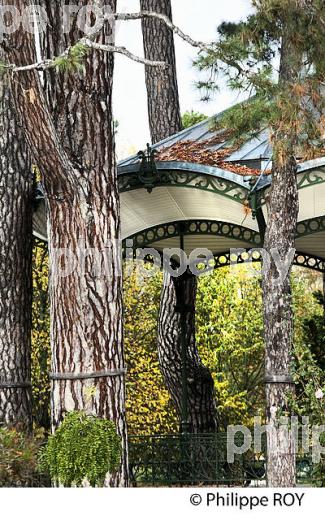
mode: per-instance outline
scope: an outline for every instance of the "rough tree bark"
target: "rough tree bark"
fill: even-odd
[[[167,69],[162,69],[151,67],[146,67],[145,72],[148,101],[149,120],[152,142],[156,143],[176,133],[182,129],[182,125],[180,109],[176,68],[176,64],[174,40],[173,32],[160,20],[148,19],[142,19],[142,27],[145,58],[152,60],[163,61],[169,65]],[[172,20],[172,9],[170,0],[140,0],[141,11],[151,11],[163,14],[167,16]]]
[[[13,101],[8,83],[4,80],[0,80],[0,424],[10,425],[24,429],[30,430],[32,425],[30,352],[31,348],[31,309],[32,287],[32,224],[33,178],[32,169],[21,129],[12,106]],[[0,60],[4,58],[0,47]]]
[[[57,133],[48,109],[37,73],[32,71],[19,73],[19,78],[14,76],[12,82],[16,109],[23,120],[27,141],[42,175],[49,218],[51,331],[53,380],[52,385],[52,412],[53,428],[59,424],[65,412],[76,409],[82,409],[113,420],[122,439],[123,451],[120,470],[110,479],[110,485],[121,486],[128,484],[127,441],[126,436],[124,366],[122,320],[122,296],[120,226],[120,213],[114,147],[114,137],[111,98],[112,76],[104,73],[112,72],[113,58],[95,51],[87,57],[87,74],[80,80],[85,96],[75,108],[79,115],[81,110],[89,110],[93,117],[92,103],[98,112],[95,120],[89,117],[87,135],[92,139],[91,148],[85,147],[84,152],[89,161],[81,164],[77,157],[70,157],[59,141],[64,134]],[[35,61],[33,36],[23,31],[18,31],[9,37],[5,44],[8,62],[24,65]],[[70,267],[67,256],[78,260],[66,277],[61,270]],[[98,38],[104,40],[111,35],[107,24]],[[26,2],[15,0],[15,6],[21,9]],[[60,259],[59,251],[67,254]],[[83,262],[83,256],[86,251],[89,253]]]
[[[160,365],[166,385],[171,394],[178,416],[182,418],[183,412],[182,378],[185,374],[182,370],[182,325],[181,321],[185,316],[186,346],[186,365],[187,391],[185,407],[186,413],[184,429],[191,433],[201,433],[214,432],[216,428],[216,406],[214,396],[214,382],[210,372],[202,363],[195,343],[195,305],[197,286],[196,278],[193,274],[171,279],[170,275],[165,271],[164,278],[164,285],[161,297],[160,312],[158,328],[158,349]],[[182,298],[185,311],[183,317],[179,310],[175,311],[177,305],[176,293]]]
[[[295,448],[293,430],[281,428],[278,416],[287,411],[287,395],[295,390],[290,380],[293,339],[293,319],[290,278],[290,270],[283,282],[279,282],[279,274],[273,258],[274,251],[278,253],[282,259],[288,259],[291,251],[295,249],[295,237],[299,207],[296,168],[295,150],[297,138],[293,129],[286,124],[275,130],[273,137],[275,154],[272,176],[272,184],[267,201],[268,220],[264,246],[271,259],[270,267],[263,270],[264,332],[265,336],[266,406],[267,423],[271,427],[267,434],[267,479],[269,487],[291,487],[295,485]],[[301,57],[295,49],[294,35],[287,34],[282,43],[280,75],[280,85],[287,88],[296,82],[301,68]]]
[[[176,308],[176,297],[175,286],[178,282],[164,272],[164,286],[162,291],[158,325],[158,351],[162,373],[167,387],[172,396],[181,423],[182,421],[182,394],[187,391],[188,398],[186,407],[188,411],[187,425],[181,425],[181,429],[187,429],[195,433],[215,430],[216,424],[216,410],[213,381],[210,373],[202,364],[195,344],[195,304],[197,284],[196,276],[182,282],[189,306],[186,314],[186,320],[188,344],[186,368],[188,384],[188,389],[184,388],[185,372],[182,379],[182,368],[181,313]],[[149,120],[152,142],[155,143],[180,131],[182,127],[176,69],[175,49],[173,32],[161,21],[150,19],[143,19],[142,24],[145,58],[153,60],[164,61],[171,66],[167,69],[154,69],[150,67],[146,67],[146,82],[148,101]],[[172,9],[170,0],[140,0],[141,9],[161,13],[172,19]]]

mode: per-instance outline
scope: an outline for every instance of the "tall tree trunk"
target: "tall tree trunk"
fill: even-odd
[[[295,237],[299,207],[296,171],[295,149],[297,137],[290,125],[285,124],[280,128],[275,130],[273,138],[274,144],[274,161],[272,177],[272,184],[267,202],[268,220],[264,246],[271,258],[270,268],[263,270],[264,327],[266,354],[265,368],[266,372],[266,411],[267,421],[270,428],[267,434],[267,479],[269,487],[291,487],[295,485],[295,448],[293,430],[281,428],[279,416],[288,410],[287,401],[288,394],[294,392],[294,386],[291,381],[292,348],[293,344],[293,318],[290,277],[290,270],[283,282],[279,281],[279,274],[273,256],[275,250],[285,260],[295,247]],[[290,89],[290,85],[296,83],[301,67],[301,57],[295,49],[294,35],[287,34],[283,39],[279,82],[282,87]]]
[[[88,141],[84,148],[83,165],[78,158],[69,157],[70,147],[65,150],[61,145],[62,134],[58,136],[47,106],[37,73],[32,71],[19,74],[19,81],[12,80],[16,109],[23,119],[28,143],[42,175],[48,209],[49,227],[52,369],[52,419],[54,429],[60,423],[65,412],[77,409],[84,409],[99,416],[109,418],[115,422],[123,444],[122,462],[118,472],[110,478],[110,485],[121,486],[128,484],[127,445],[125,411],[125,383],[122,320],[122,291],[120,227],[120,210],[115,159],[113,122],[111,100],[113,61],[111,56],[95,51],[88,54],[85,74],[79,78],[84,94],[74,108],[79,113],[89,111],[90,117],[84,116],[88,126],[85,134]],[[19,31],[10,37],[11,45],[7,47],[8,60],[19,65],[35,62],[33,35]],[[61,250],[78,262],[63,276],[62,268],[68,268],[67,256],[64,261],[58,257]],[[110,34],[110,28],[106,25],[98,39],[104,42]],[[24,2],[16,0],[15,5],[19,8],[23,7]],[[68,138],[75,139],[72,131]],[[61,132],[67,127],[63,123]],[[88,257],[83,261],[85,252]]]
[[[195,304],[197,284],[196,276],[187,282],[182,281],[189,286],[185,289],[189,306],[187,311],[182,313],[176,307],[176,300],[175,281],[165,272],[164,285],[161,297],[158,330],[159,337],[158,344],[159,358],[166,385],[172,396],[180,421],[182,430],[188,429],[192,432],[214,431],[215,427],[215,419],[216,411],[213,382],[210,372],[201,364],[195,341]],[[149,120],[152,142],[155,143],[180,131],[182,127],[177,79],[174,38],[173,32],[161,21],[150,19],[142,19],[142,26],[145,58],[153,60],[164,61],[171,66],[165,69],[146,67],[146,82],[148,101]],[[161,13],[167,16],[172,20],[172,9],[170,0],[140,0],[141,10]],[[188,342],[187,350],[188,352],[187,367],[182,366],[182,321],[186,322],[187,331],[183,332]],[[184,401],[184,392],[187,396],[187,405]],[[187,416],[186,422],[184,418],[185,412]],[[188,377],[184,375],[188,370]],[[186,387],[191,384],[191,388]]]
[[[154,67],[146,67],[145,71],[147,94],[148,92],[148,104],[149,120],[152,142],[156,143],[180,131],[182,127],[176,69],[176,64],[174,40],[173,32],[161,21],[152,19],[144,18],[142,22],[143,37],[145,58],[152,60],[163,61],[171,66],[165,69]],[[171,0],[140,0],[141,11],[151,11],[163,14],[167,16],[172,20],[172,13]]]
[[[160,365],[166,385],[170,392],[178,415],[181,419],[182,431],[193,433],[201,433],[214,432],[216,428],[216,405],[214,397],[214,383],[210,372],[202,363],[195,342],[195,304],[197,285],[195,276],[186,274],[178,278],[171,278],[169,274],[164,272],[164,286],[162,291],[159,318],[158,333],[158,351]],[[185,334],[185,350],[183,346],[183,341],[182,334]],[[186,395],[183,394],[184,382],[186,383]]]
[[[3,79],[0,83],[0,424],[11,425],[29,430],[32,425],[31,394],[31,352],[31,309],[32,287],[32,223],[33,179],[32,170],[22,133],[12,106],[13,99],[8,85]],[[0,47],[0,60],[4,58]]]

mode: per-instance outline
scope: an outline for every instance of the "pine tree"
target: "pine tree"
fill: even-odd
[[[11,81],[16,111],[22,119],[27,141],[42,178],[47,206],[49,223],[52,377],[52,425],[56,428],[67,411],[82,409],[113,420],[122,439],[124,448],[120,470],[111,478],[110,485],[126,485],[128,481],[127,446],[125,411],[125,371],[123,349],[122,314],[122,288],[120,228],[120,210],[114,147],[114,136],[111,100],[113,63],[112,55],[98,51],[87,52],[83,45],[72,47],[69,55],[56,61],[56,70],[68,69],[78,76],[73,80],[77,89],[82,86],[78,106],[73,108],[71,98],[66,99],[66,108],[85,112],[83,123],[87,125],[84,135],[87,140],[80,156],[73,155],[66,145],[65,138],[76,140],[74,151],[81,146],[83,135],[77,140],[75,128],[66,128],[65,120],[53,121],[47,105],[37,71],[30,70],[19,73],[19,81]],[[6,41],[6,61],[22,66],[36,62],[34,35],[21,29],[10,35]],[[63,276],[62,269],[69,268],[67,260],[60,260],[59,255],[63,249],[78,262],[71,267],[69,275]],[[111,37],[111,27],[106,23],[97,40],[102,43]],[[22,12],[26,4],[23,0],[18,0],[13,4]],[[82,255],[92,249],[98,257],[90,256],[83,261]],[[79,63],[82,57],[85,61],[85,72]],[[68,93],[63,84],[63,95]],[[115,1],[110,4],[115,9]]]
[[[161,295],[158,325],[158,349],[159,361],[166,385],[171,394],[180,422],[181,432],[204,433],[215,432],[217,423],[217,417],[214,387],[214,383],[210,370],[203,365],[197,347],[195,336],[195,306],[197,291],[197,277],[191,273],[172,279],[166,271],[164,277],[164,285]],[[185,335],[185,343],[182,336]]]
[[[146,84],[148,99],[148,106],[149,120],[152,142],[156,143],[180,131],[182,128],[176,69],[176,61],[174,39],[173,32],[160,19],[142,19],[142,27],[145,57],[150,60],[164,61],[170,66],[165,69],[160,69],[146,66],[145,70]],[[140,0],[141,11],[149,11],[164,14],[172,21],[172,11],[171,0]]]
[[[211,51],[200,55],[197,61],[199,68],[226,75],[229,85],[236,90],[251,90],[255,96],[247,103],[229,113],[222,124],[233,129],[234,138],[255,134],[264,128],[270,128],[273,151],[272,184],[267,200],[268,220],[264,248],[271,256],[271,267],[263,269],[264,319],[266,356],[266,392],[268,424],[273,427],[267,437],[268,446],[267,475],[269,486],[293,486],[295,482],[295,450],[291,432],[279,429],[279,416],[289,413],[287,396],[294,392],[290,371],[292,358],[293,324],[290,279],[289,273],[283,283],[279,283],[279,275],[271,252],[277,251],[281,258],[290,258],[290,252],[295,248],[295,236],[298,214],[298,194],[296,173],[297,159],[309,158],[322,153],[324,100],[321,91],[321,85],[324,80],[325,66],[321,50],[324,28],[325,5],[323,1],[291,0],[253,0],[255,13],[239,24],[223,24],[219,29],[219,39]],[[216,78],[208,83],[200,83],[209,92],[217,87]],[[276,65],[280,59],[280,69],[276,75]]]
[[[110,184],[110,204],[107,208],[107,226],[110,218],[114,224],[113,240],[119,238],[119,205],[115,170],[114,145],[114,137],[112,132],[111,103],[112,82],[114,66],[113,55],[93,51],[88,53],[84,63],[84,72],[72,74],[68,72],[51,70],[45,74],[45,90],[55,128],[61,143],[72,163],[78,165],[88,183],[86,190],[90,194],[92,179],[106,174]],[[99,311],[107,315],[107,324],[102,323],[102,331],[98,337],[94,332],[98,325],[87,325],[88,344],[84,353],[91,373],[107,367],[125,367],[121,323],[121,273],[116,272],[112,280],[101,273],[102,283],[109,285],[101,295],[99,291],[99,281],[92,280],[89,289],[90,301],[95,317]],[[123,441],[124,450],[121,474],[114,477],[113,484],[126,482],[127,450],[126,425],[124,407],[125,395],[123,374],[91,381],[81,381],[76,395],[74,407],[78,409],[88,408],[100,416],[114,420]],[[44,1],[50,23],[43,42],[44,58],[61,55],[68,46],[74,46],[83,35],[81,30],[72,23],[71,31],[67,34],[63,31],[62,20],[61,1]],[[59,403],[53,402],[52,416],[54,425],[58,424],[62,415],[62,411],[67,409],[67,392],[74,391],[64,382],[53,380],[53,392],[56,387],[60,396]],[[74,363],[67,361],[63,367],[64,352],[59,350],[53,359],[53,372],[73,372]],[[93,359],[91,367],[92,344],[94,340],[99,344],[96,348],[101,361]],[[108,26],[97,41],[105,44],[111,36]],[[86,3],[82,0],[72,4],[80,8]],[[115,12],[117,4],[113,0],[109,5]],[[97,339],[102,335],[104,340],[101,346]],[[101,195],[101,187],[99,183],[97,196]],[[105,228],[100,230],[105,241]],[[92,397],[87,397],[90,384]],[[98,238],[94,236],[92,247]],[[95,223],[93,218],[89,231]],[[112,314],[115,306],[117,315]],[[102,366],[96,367],[96,362]],[[114,262],[119,258],[113,257]],[[94,307],[99,304],[97,311]],[[114,291],[111,298],[110,291]]]
[[[51,335],[52,351],[52,416],[54,429],[60,422],[66,411],[82,406],[93,413],[108,416],[115,421],[124,445],[121,470],[110,482],[116,485],[127,483],[126,435],[124,401],[124,361],[122,335],[121,258],[119,203],[114,147],[114,129],[111,104],[113,61],[111,54],[117,52],[139,63],[156,67],[166,67],[165,62],[145,60],[114,44],[108,18],[104,15],[102,28],[90,37],[83,37],[59,55],[40,62],[36,60],[34,32],[23,27],[6,35],[1,44],[5,57],[0,63],[0,70],[10,82],[16,114],[21,120],[28,146],[40,172],[48,211],[50,264]],[[86,135],[91,141],[92,148],[78,149],[84,155],[82,163],[74,148],[64,142],[66,125],[72,135],[76,130],[76,124],[68,125],[55,117],[57,106],[48,107],[38,72],[52,70],[82,74],[92,71],[80,81],[81,88],[89,87],[81,98],[87,112],[86,99],[97,104],[96,116],[93,120],[85,115],[83,122],[88,126]],[[156,14],[122,13],[108,17],[110,21],[160,17]],[[164,18],[165,24],[194,46],[200,47],[200,42],[196,42],[174,26],[168,19]],[[16,0],[13,5],[21,14],[30,5],[27,1]],[[49,101],[55,100],[55,92],[50,85],[47,91]],[[98,72],[101,67],[111,74],[107,76]],[[111,0],[111,8],[116,9],[115,0]],[[106,132],[100,132],[102,122]],[[95,251],[97,256],[88,258]],[[102,52],[107,58],[100,58]],[[88,384],[95,381],[96,385]]]
[[[195,276],[184,276],[179,280],[175,280],[165,271],[164,276],[164,285],[161,296],[158,324],[158,350],[160,365],[166,385],[171,394],[183,431],[200,432],[214,431],[216,424],[216,412],[213,381],[209,370],[204,367],[200,359],[195,342],[195,303],[197,287],[197,280]],[[150,129],[153,144],[180,131],[182,128],[176,68],[175,48],[173,32],[160,20],[144,19],[142,23],[145,58],[152,60],[165,61],[170,67],[166,69],[155,69],[146,66],[146,81]],[[142,11],[150,11],[164,14],[172,21],[172,8],[170,0],[140,0]],[[187,299],[188,308],[178,305],[176,293],[177,289],[180,293],[181,300]],[[185,337],[182,341],[182,333]]]
[[[11,425],[24,429],[30,430],[32,425],[31,396],[31,302],[32,270],[31,265],[32,247],[33,179],[31,162],[26,147],[19,122],[13,109],[13,99],[8,82],[0,82],[0,424]],[[0,62],[3,57],[3,53],[0,47]]]

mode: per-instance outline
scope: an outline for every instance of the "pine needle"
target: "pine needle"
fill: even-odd
[[[75,46],[71,47],[68,53],[64,56],[57,57],[54,61],[53,65],[56,70],[63,73],[67,73],[80,72],[84,71],[85,66],[84,61],[86,55],[89,49],[86,45],[79,43],[78,42]]]

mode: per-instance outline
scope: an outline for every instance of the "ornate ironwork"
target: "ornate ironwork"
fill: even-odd
[[[197,235],[211,235],[225,237],[240,241],[249,243],[254,247],[259,247],[262,245],[259,233],[239,225],[219,221],[201,220],[182,221],[183,227],[183,236]],[[130,236],[127,240],[132,241],[135,248],[140,247],[148,247],[156,242],[180,236],[179,227],[179,222],[172,222],[153,227]]]
[[[258,190],[258,186],[260,182],[264,175],[260,175],[257,180],[253,177],[249,180],[251,188],[248,197],[249,205],[252,211],[252,216],[253,220],[257,219],[260,234],[261,236],[261,240],[264,244],[264,239],[266,231],[266,223],[262,207],[264,199],[263,200],[264,191]]]
[[[249,191],[242,186],[234,181],[212,173],[199,171],[202,165],[192,165],[194,170],[178,169],[169,169],[159,168],[159,164],[157,168],[160,178],[155,185],[158,186],[168,186],[194,188],[220,194],[238,202],[243,203],[247,200]],[[312,186],[325,183],[325,167],[318,167],[317,169],[309,170],[297,173],[298,187],[299,190]],[[119,173],[119,188],[121,193],[143,187],[135,174],[139,167],[135,167],[132,172]],[[270,184],[265,184],[260,188],[255,189],[259,199],[259,203],[262,207],[265,203],[265,190],[270,187]]]
[[[260,233],[238,225],[218,221],[200,220],[182,221],[182,230],[183,236],[200,235],[211,235],[225,237],[243,242],[249,243],[252,247],[253,253],[248,249],[231,259],[231,251],[215,254],[215,268],[227,266],[235,263],[239,264],[251,262],[261,262],[261,256],[257,249],[263,246],[262,239]],[[159,242],[180,236],[179,226],[179,222],[172,222],[153,227],[130,236],[127,240],[131,242],[133,249],[150,247]],[[325,259],[317,256],[297,251],[294,258],[294,265],[325,273]],[[298,223],[296,239],[325,230],[325,217],[319,217]],[[124,241],[123,248],[123,254],[125,257],[126,249],[126,241]]]
[[[297,226],[296,237],[298,239],[304,236],[306,236],[317,233],[323,231],[325,231],[325,216],[319,216],[321,217],[317,217],[309,219],[299,222]]]
[[[261,255],[258,250],[251,251],[250,249],[246,249],[245,251],[235,254],[229,250],[225,252],[216,254],[214,256],[214,264],[213,268],[216,269],[232,265],[261,262]],[[293,265],[310,269],[325,274],[325,260],[316,256],[308,255],[304,253],[296,252],[293,263]],[[137,258],[136,249],[132,249],[132,258]],[[122,251],[124,259],[126,255],[125,244]],[[147,255],[145,260],[149,262],[151,261],[150,255]],[[174,270],[178,267],[177,261],[174,261]],[[162,252],[157,251],[158,254],[162,257]],[[130,260],[130,255],[128,257]]]
[[[319,257],[312,255],[311,255],[304,253],[296,252],[294,260],[294,265],[307,268],[324,273],[325,273],[325,260]]]
[[[325,167],[317,167],[313,169],[300,172],[297,172],[297,180],[298,190],[304,189],[309,187],[325,183]],[[266,203],[265,195],[265,191],[271,187],[271,181],[269,184],[265,185],[258,191],[261,195],[261,207],[265,205]]]
[[[248,486],[254,481],[256,485],[265,483],[266,469],[266,447],[265,436],[262,437],[260,454],[249,450],[243,454],[235,454],[233,463],[227,462],[227,433],[220,432],[213,434],[184,434],[141,436],[130,436],[129,441],[129,448],[131,481],[134,486],[219,485]],[[301,482],[310,479],[313,467],[309,458],[298,455],[297,466],[297,480]],[[243,443],[243,435],[239,433],[235,435],[234,442],[240,447]]]
[[[235,455],[235,461],[231,464],[227,462],[227,443],[226,434],[186,434],[143,436],[132,436],[129,441],[130,467],[131,479],[134,486],[142,486],[213,484],[236,485],[247,484],[252,480],[257,480],[257,474],[255,466],[258,460],[252,459],[251,454],[241,455]],[[265,475],[264,462],[261,463],[259,480]]]
[[[159,173],[159,177],[155,183],[155,187],[175,187],[197,189],[222,195],[230,199],[243,204],[247,200],[248,190],[238,184],[227,179],[210,174],[205,174],[184,170],[168,170],[156,168]],[[139,182],[139,179],[135,172],[126,173],[120,174],[118,178],[120,193],[143,188],[143,183]]]
[[[325,168],[323,167],[316,167],[316,169],[309,170],[302,172],[298,172],[297,176],[298,178],[298,189],[302,189],[311,186],[321,184],[325,182]]]
[[[218,268],[227,266],[231,265],[248,263],[253,262],[261,262],[261,255],[258,250],[252,251],[248,249],[244,251],[235,255],[235,254],[229,251],[222,253],[214,255],[215,264],[214,268]],[[325,273],[325,260],[316,256],[306,254],[300,252],[296,252],[294,258],[293,265],[300,267],[304,267],[320,272]]]
[[[148,143],[146,152],[140,151],[137,156],[141,159],[141,163],[138,175],[139,180],[146,190],[151,193],[154,187],[159,180],[159,174],[156,165],[155,158],[156,150],[151,149],[150,145]]]

